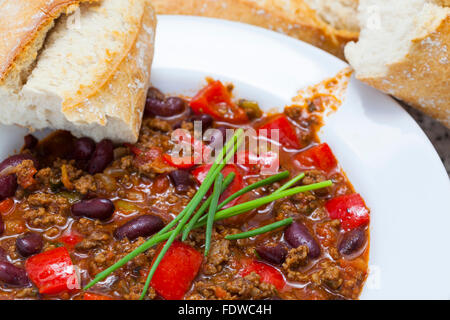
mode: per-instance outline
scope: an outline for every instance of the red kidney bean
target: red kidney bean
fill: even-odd
[[[213,128],[218,131],[214,132],[212,136],[211,135],[210,143],[209,145],[214,148],[217,146],[220,146],[220,141],[222,144],[222,146],[224,146],[227,138],[226,133],[227,128],[223,126],[220,126],[216,128]]]
[[[2,248],[0,246],[0,262],[3,261],[8,261],[7,259],[7,255],[6,251]]]
[[[23,153],[24,154],[19,154],[11,156],[7,158],[3,161],[0,164],[0,172],[7,168],[8,167],[14,167],[20,164],[25,160],[32,160],[34,164],[34,167],[38,169],[39,168],[39,164],[35,157],[34,158],[31,154]]]
[[[173,116],[181,113],[185,111],[186,106],[186,102],[182,98],[176,97],[170,97],[165,100],[166,106],[166,111],[165,109],[166,114],[169,114],[166,116]]]
[[[91,175],[102,172],[114,159],[114,149],[112,141],[107,139],[105,139],[98,143],[94,152],[88,164],[88,171]]]
[[[202,129],[203,133],[209,128],[211,127],[213,123],[213,119],[210,115],[204,114],[199,114],[197,115],[191,115],[193,116],[189,117],[189,121],[193,122],[196,121],[200,121],[202,126]]]
[[[345,233],[342,238],[338,245],[339,252],[343,255],[349,255],[353,253],[362,248],[365,243],[367,239],[366,232],[364,228],[357,228],[352,230]]]
[[[96,146],[95,142],[90,138],[85,137],[83,138],[77,139],[74,144],[73,157],[74,159],[79,160],[89,160],[95,150]]]
[[[43,246],[43,239],[41,235],[37,233],[32,232],[28,232],[23,235],[18,237],[16,240],[16,248],[19,253],[24,257],[27,257],[38,253],[42,250]]]
[[[116,239],[120,240],[126,237],[130,240],[133,240],[139,237],[147,237],[157,232],[162,229],[164,225],[163,221],[159,217],[150,215],[144,215],[133,219],[129,221],[115,230],[114,235]]]
[[[165,95],[158,89],[154,87],[150,87],[147,93],[147,99],[153,99],[161,101],[165,100]]]
[[[183,112],[186,108],[186,104],[184,100],[180,98],[176,97],[170,97],[164,100],[161,100],[157,98],[148,97],[146,103],[145,109],[146,113],[151,115],[165,117],[169,117],[174,116]]]
[[[25,269],[18,267],[7,261],[0,261],[0,281],[6,284],[13,286],[19,286],[21,287],[26,286],[30,283]]]
[[[169,173],[169,176],[172,182],[176,189],[176,191],[181,193],[186,192],[193,183],[193,181],[189,172],[182,170],[176,170]]]
[[[283,244],[279,243],[275,245],[261,245],[257,246],[255,250],[256,250],[257,254],[263,259],[271,263],[279,265],[283,263],[286,257],[287,253],[287,249]]]
[[[24,148],[27,149],[33,149],[37,146],[38,142],[38,139],[32,135],[30,134],[29,134],[24,137]]]
[[[14,196],[17,189],[17,179],[15,175],[13,174],[8,174],[10,175],[0,176],[0,201],[4,200],[6,198]]]
[[[294,222],[285,230],[284,235],[285,239],[292,247],[296,248],[302,245],[308,246],[308,257],[313,259],[319,256],[321,251],[318,243],[313,237],[309,231],[306,226],[299,222]]]
[[[85,217],[93,219],[106,220],[110,218],[115,211],[115,207],[112,201],[108,199],[94,198],[95,199],[83,200],[72,205],[71,210],[72,215],[79,217]]]

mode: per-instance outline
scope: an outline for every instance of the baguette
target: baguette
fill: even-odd
[[[339,29],[348,26],[341,22],[354,20],[355,14],[349,14],[356,6],[357,0],[336,0],[335,3],[340,3],[339,14],[332,12],[329,6],[323,5],[330,2],[325,0],[208,0],[151,0],[158,14],[176,14],[193,15],[219,18],[247,23],[281,32],[309,43],[325,50],[339,57],[344,58],[343,49],[347,42],[356,40],[358,36],[357,23],[348,23],[353,26],[351,30]],[[307,2],[320,10],[320,15],[309,6]],[[331,23],[336,22],[335,27],[327,21]]]
[[[442,122],[446,126],[450,129],[450,9],[448,0],[433,1],[427,0],[360,0],[359,15],[362,29],[358,43],[349,43],[345,49],[346,57],[356,72],[357,78],[380,90],[392,95]]]
[[[21,33],[19,49],[12,45],[1,49],[0,94],[2,113],[0,121],[6,124],[16,124],[34,129],[50,128],[69,130],[76,136],[88,136],[98,141],[104,138],[109,138],[118,142],[135,142],[138,137],[147,91],[150,85],[150,71],[152,63],[156,20],[153,8],[147,0],[111,0],[93,1],[45,0],[33,1],[33,7],[27,9],[25,16],[22,10],[31,2],[24,0],[5,0],[6,4],[0,8],[0,15],[8,19],[2,21],[0,30],[5,34],[6,25],[14,21],[20,21],[9,34]],[[70,24],[73,17],[67,14],[73,13],[78,8],[78,28]],[[33,16],[42,16],[37,22],[29,22]]]

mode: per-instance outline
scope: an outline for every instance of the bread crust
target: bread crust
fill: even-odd
[[[137,142],[148,89],[150,85],[150,76],[154,50],[155,31],[157,19],[154,10],[147,1],[139,24],[128,36],[127,50],[122,52],[115,63],[111,63],[111,68],[106,76],[98,78],[99,82],[89,90],[88,95],[81,95],[75,99],[70,99],[63,102],[62,112],[70,122],[97,123],[103,126],[107,125],[108,118],[120,119],[132,132],[132,137],[123,137],[123,141]]]
[[[347,42],[357,40],[359,33],[345,30],[337,30],[326,23],[302,0],[290,0],[290,8],[286,8],[280,0],[267,0],[262,3],[246,0],[151,0],[158,14],[173,14],[194,15],[225,19],[247,23],[280,32],[295,38],[302,40],[327,51],[340,58],[344,59],[344,47]]]
[[[16,63],[24,59],[26,55],[31,54],[35,56],[36,52],[29,52],[29,49],[37,38],[42,37],[42,32],[46,33],[55,20],[67,9],[72,6],[77,5],[83,2],[97,2],[100,0],[35,0],[31,1],[25,0],[3,0],[0,12],[0,33],[2,37],[0,44],[0,85],[4,82],[8,75],[14,68]]]
[[[388,65],[388,71],[383,76],[377,77],[363,77],[356,75],[358,79],[386,93],[390,94],[411,105],[443,123],[446,127],[450,128],[450,19],[450,15],[447,15],[435,30],[422,37],[413,40],[408,54],[399,62]]]
[[[8,75],[6,83],[0,83],[0,99],[5,112],[0,121],[6,124],[15,124],[27,127],[31,130],[47,128],[70,130],[75,136],[88,136],[97,141],[106,138],[119,142],[135,142],[138,138],[147,92],[150,85],[151,64],[153,59],[156,22],[156,15],[149,0],[111,0],[91,1],[64,1],[66,13],[72,13],[74,8],[80,6],[80,29],[65,24],[72,21],[72,17],[61,17],[55,24],[52,19],[46,26],[46,31],[38,33],[28,46],[33,46],[27,50],[25,45],[19,55],[26,55],[25,63],[18,65],[17,59]],[[44,16],[60,15],[63,11],[63,2],[59,1],[60,9],[54,9],[52,14],[45,12]],[[84,45],[93,51],[75,51]],[[43,47],[42,51],[37,56],[37,47]],[[47,36],[47,32],[54,24],[55,28]],[[38,29],[28,31],[28,37]],[[80,4],[80,2],[96,2],[92,4]],[[25,69],[26,73],[20,74],[20,68]],[[19,72],[21,82],[17,82]],[[95,47],[85,45],[94,43]],[[95,30],[89,29],[91,25]]]

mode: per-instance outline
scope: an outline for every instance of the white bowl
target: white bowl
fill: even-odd
[[[425,135],[411,117],[393,100],[352,78],[345,102],[337,112],[328,118],[326,124],[320,134],[321,139],[329,143],[356,190],[361,193],[371,210],[370,274],[360,298],[367,299],[450,299],[450,257],[448,247],[450,243],[450,183],[446,172],[437,154]],[[235,83],[235,96],[257,100],[266,109],[288,105],[298,89],[317,83],[326,78],[334,76],[337,72],[347,66],[344,62],[312,46],[274,32],[242,24],[203,18],[176,16],[160,16],[158,28],[152,79],[152,84],[166,92],[191,95],[204,85],[207,76]],[[2,126],[0,130],[0,157],[5,157],[21,146],[26,131],[19,128]]]

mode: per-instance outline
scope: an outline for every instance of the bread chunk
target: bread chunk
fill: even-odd
[[[47,22],[45,30],[41,29],[32,46],[24,47],[20,55],[27,57],[19,67],[16,63],[5,75],[5,79],[15,79],[0,85],[0,99],[6,102],[1,105],[3,115],[0,121],[6,124],[16,124],[34,129],[50,128],[70,130],[74,134],[80,136],[89,136],[98,141],[106,137],[119,142],[133,142],[137,140],[147,91],[150,85],[150,73],[153,56],[156,17],[149,0],[104,0],[79,2],[71,1],[52,1],[66,4],[66,10],[59,10],[60,15],[50,15],[54,19]],[[20,8],[28,0],[15,1]],[[74,18],[78,20],[76,24],[70,23]],[[20,76],[10,76],[18,72]]]
[[[362,28],[359,41],[349,43],[345,49],[346,57],[356,72],[356,77],[374,87],[394,96],[419,109],[437,119],[450,128],[450,9],[448,5],[448,0],[399,0],[395,1],[385,0],[360,0],[359,13],[359,19]]]

